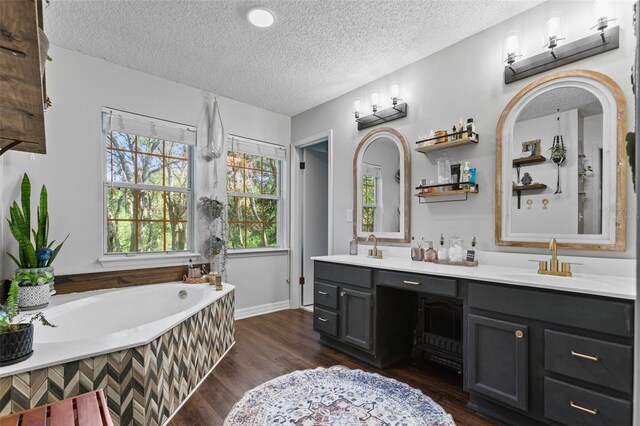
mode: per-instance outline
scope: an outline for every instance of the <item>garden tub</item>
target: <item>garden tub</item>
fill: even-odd
[[[34,331],[34,355],[24,362],[0,368],[0,389],[12,388],[10,402],[0,407],[0,415],[26,409],[99,388],[104,389],[115,424],[163,424],[234,343],[234,286],[224,283],[222,291],[216,291],[214,286],[201,284],[166,283],[54,296],[48,308],[42,310],[48,321],[58,326],[54,329],[37,324]],[[25,381],[39,389],[30,388],[30,395],[13,395],[24,388]],[[139,398],[131,398],[122,392],[139,392]],[[38,393],[44,395],[38,400],[32,397]],[[0,400],[7,400],[6,395],[0,395]],[[26,398],[30,406],[23,407]],[[139,406],[144,399],[144,409]]]

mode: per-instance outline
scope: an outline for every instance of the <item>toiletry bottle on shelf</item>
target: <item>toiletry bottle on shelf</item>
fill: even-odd
[[[475,188],[476,184],[477,175],[476,168],[470,168],[469,173],[469,184],[470,182],[469,188]]]
[[[457,139],[457,135],[456,134],[457,132],[455,124],[452,128],[452,132],[450,136],[450,141],[453,141]]]
[[[475,234],[472,238],[471,242],[471,246],[467,251],[466,255],[465,264],[468,266],[478,266],[477,253],[476,247],[477,243],[477,237]]]
[[[460,118],[459,121],[459,130],[460,134],[458,138],[463,139],[467,138],[467,135],[464,127],[462,118]]]
[[[350,243],[350,255],[358,255],[358,241],[357,236],[358,235],[354,234],[353,238]]]
[[[445,239],[443,234],[441,234],[440,240],[440,244],[437,251],[437,257],[438,263],[447,263],[448,261],[448,256],[447,249],[445,245]]]
[[[464,165],[462,171],[461,178],[461,182],[465,183],[470,181],[469,180],[470,168],[469,166],[470,162],[465,160]],[[468,189],[468,185],[464,185],[462,189]]]
[[[433,247],[433,241],[428,241],[428,249],[426,250],[424,258],[425,262],[434,262],[437,258],[437,253]]]
[[[468,137],[473,138],[475,138],[476,132],[475,126],[473,118],[469,118],[467,119],[466,130]]]

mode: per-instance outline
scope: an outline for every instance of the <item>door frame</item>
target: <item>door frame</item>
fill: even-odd
[[[300,241],[302,221],[301,214],[301,199],[300,195],[301,183],[301,172],[299,168],[300,156],[300,149],[308,147],[326,139],[328,148],[328,197],[327,204],[328,226],[328,255],[333,254],[333,184],[333,130],[329,129],[310,136],[292,143],[290,152],[291,160],[291,185],[290,198],[291,202],[290,219],[290,309],[296,309],[301,307],[301,289],[298,281],[301,271],[299,258],[302,248],[302,242]]]

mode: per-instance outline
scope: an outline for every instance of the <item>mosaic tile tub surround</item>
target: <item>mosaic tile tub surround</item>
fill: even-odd
[[[234,313],[235,292],[231,291],[147,344],[101,355],[0,378],[0,416],[57,401],[93,390],[103,389],[114,425],[159,425],[164,423],[233,344],[235,332]]]

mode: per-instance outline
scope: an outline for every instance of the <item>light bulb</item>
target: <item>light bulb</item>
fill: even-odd
[[[505,39],[503,56],[508,65],[512,65],[516,61],[518,57],[522,56],[520,50],[519,39],[519,35],[517,31],[512,32],[508,33]]]
[[[353,105],[355,117],[356,119],[359,118],[360,113],[361,109],[361,104],[359,99],[356,99]]]
[[[546,40],[548,48],[553,50],[555,48],[559,45],[559,41],[563,40],[561,32],[561,27],[560,16],[556,15],[549,18],[546,23],[546,31],[545,31],[547,39]]]
[[[377,110],[379,105],[379,96],[378,92],[375,92],[371,94],[371,100],[372,108],[374,113],[378,111]]]
[[[592,29],[596,29],[599,31],[604,31],[608,26],[608,22],[616,20],[615,15],[615,6],[614,2],[605,0],[595,0],[593,4],[592,13],[592,19],[593,25]]]
[[[399,85],[397,84],[393,84],[391,87],[391,94],[392,98],[398,98],[399,96]]]

